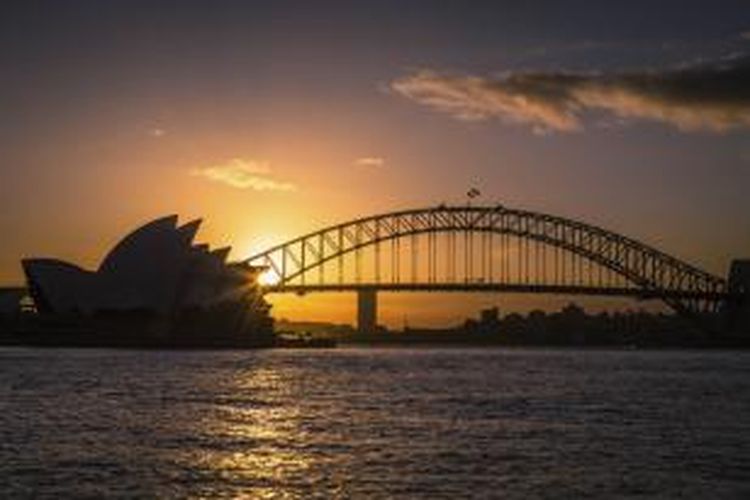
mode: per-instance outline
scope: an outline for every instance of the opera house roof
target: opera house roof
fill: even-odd
[[[211,251],[206,244],[192,244],[201,222],[198,219],[179,226],[176,214],[151,221],[125,237],[109,252],[94,272],[57,259],[31,258],[22,261],[30,292],[39,311],[55,313],[90,313],[106,310],[147,310],[165,314],[186,307],[204,307],[216,302],[230,299],[242,293],[254,278],[253,269],[240,264],[226,263],[230,248],[221,248]]]

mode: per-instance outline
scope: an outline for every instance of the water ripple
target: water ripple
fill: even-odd
[[[8,498],[100,497],[253,498],[744,498],[750,497],[750,353],[712,352],[631,352],[479,349],[389,350],[361,349],[237,352],[165,352],[1,349],[0,354],[0,491]]]

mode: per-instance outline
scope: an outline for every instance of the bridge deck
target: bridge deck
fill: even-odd
[[[630,297],[646,300],[653,299],[669,298],[695,300],[724,300],[730,298],[730,294],[722,293],[711,293],[681,290],[647,290],[630,287],[597,287],[570,285],[544,285],[522,284],[482,283],[473,283],[365,283],[323,284],[267,285],[262,288],[267,293],[293,293],[302,294],[316,292],[354,292],[367,289],[372,289],[385,292],[487,292],[522,293]]]

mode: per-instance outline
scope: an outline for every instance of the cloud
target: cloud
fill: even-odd
[[[748,30],[741,33],[740,34],[740,38],[746,40],[750,40],[750,30]]]
[[[381,157],[362,157],[355,160],[354,164],[358,166],[373,167],[380,167],[385,165],[385,159]]]
[[[155,138],[159,138],[163,137],[166,133],[167,132],[163,129],[159,128],[151,128],[148,133],[151,137]]]
[[[677,68],[613,73],[557,72],[508,72],[497,77],[453,76],[429,70],[422,70],[393,81],[390,86],[395,92],[416,102],[466,121],[498,119],[504,122],[528,125],[536,132],[556,131],[571,132],[583,129],[585,114],[592,111],[603,112],[619,119],[657,121],[672,125],[683,131],[703,130],[721,132],[740,127],[750,127],[750,56],[736,54],[732,57]]]
[[[293,191],[297,189],[296,185],[288,182],[281,182],[269,177],[271,171],[268,163],[234,158],[225,163],[192,170],[190,175],[201,176],[213,181],[220,182],[239,189],[252,189],[258,191]]]

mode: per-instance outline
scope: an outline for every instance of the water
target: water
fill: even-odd
[[[345,498],[750,498],[750,353],[712,352],[626,352],[481,349],[353,349],[222,352],[167,352],[0,349],[0,490],[3,498],[82,496],[152,497]]]

